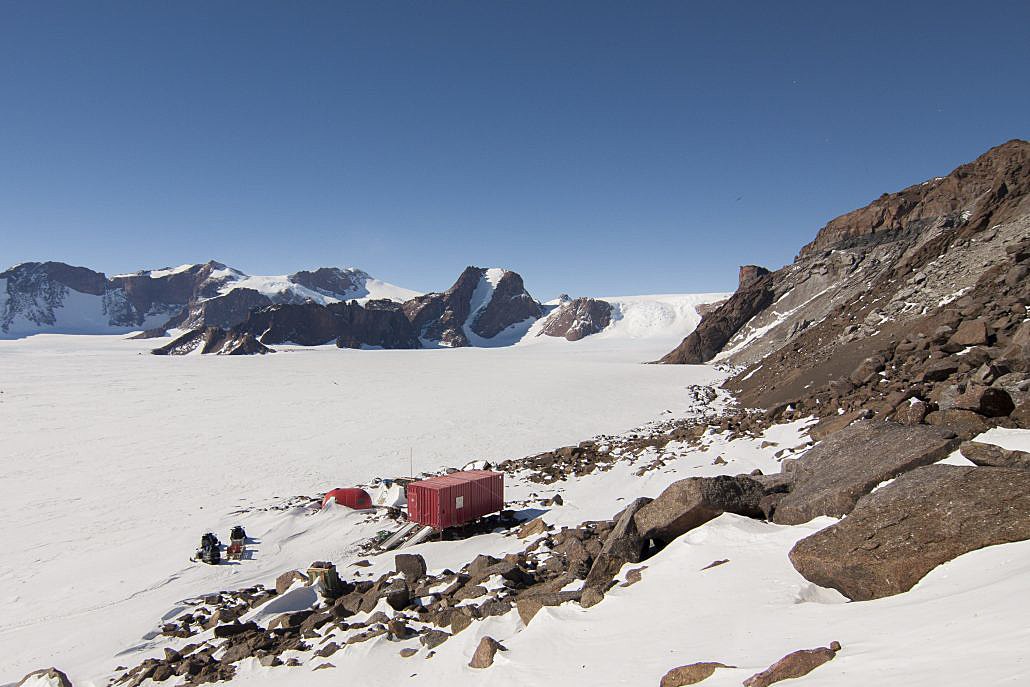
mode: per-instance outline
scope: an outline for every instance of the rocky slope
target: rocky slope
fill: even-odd
[[[908,422],[913,413],[963,433],[997,423],[1029,426],[1030,408],[1027,404],[1027,304],[1030,299],[1030,143],[1011,140],[947,175],[881,197],[866,207],[830,221],[790,265],[771,273],[755,268],[742,268],[740,288],[727,302],[705,317],[693,334],[661,362],[694,364],[712,360],[729,362],[743,370],[726,385],[746,404],[768,408],[790,404],[821,416],[864,411]]]

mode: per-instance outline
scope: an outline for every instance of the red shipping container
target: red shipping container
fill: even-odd
[[[463,471],[411,483],[407,487],[408,520],[440,530],[466,524],[482,516],[502,510],[504,506],[503,473],[489,471]]]

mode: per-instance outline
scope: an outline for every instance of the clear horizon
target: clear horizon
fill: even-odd
[[[20,262],[56,260],[114,274],[216,260],[251,274],[281,274],[323,266],[358,267],[383,280],[421,291],[446,290],[466,265],[507,267],[520,273],[534,297],[732,291],[741,263],[780,268],[829,220],[887,193],[938,176],[1012,138],[1030,138],[1030,95],[1022,86],[1030,59],[1030,5],[1004,1],[976,13],[957,3],[865,3],[861,7],[752,3],[698,7],[682,3],[622,4],[352,3],[90,4],[0,4],[0,250],[0,270]]]

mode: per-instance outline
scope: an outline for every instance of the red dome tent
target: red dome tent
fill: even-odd
[[[336,504],[359,510],[368,509],[373,507],[372,501],[370,496],[365,490],[358,488],[339,488],[329,491],[324,497],[322,506],[324,509],[331,499],[335,499]]]

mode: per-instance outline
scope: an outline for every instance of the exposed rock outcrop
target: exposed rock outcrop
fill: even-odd
[[[839,517],[851,512],[858,500],[881,483],[907,471],[945,458],[960,443],[954,433],[927,425],[909,426],[875,420],[857,422],[833,434],[810,450],[796,462],[793,472],[792,491],[776,504],[773,520],[781,524],[799,524],[821,515]]]
[[[798,542],[790,553],[790,559],[800,573],[816,584],[837,589],[852,600],[874,599],[907,591],[934,568],[963,554],[987,546],[1030,539],[1030,472],[1020,469],[932,465],[919,468],[899,477],[892,483],[862,498],[851,513],[840,522]]]
[[[152,350],[154,355],[184,355],[195,352],[203,354],[242,355],[263,354],[273,352],[270,348],[266,347],[251,334],[246,332],[237,332],[216,327],[208,327],[189,331],[163,346]]]
[[[658,362],[669,364],[698,364],[711,361],[743,326],[772,303],[774,295],[772,275],[763,268],[752,266],[741,267],[739,280],[741,285],[736,292],[720,306],[703,318],[696,329],[675,349]]]
[[[555,337],[563,337],[570,341],[576,341],[603,330],[611,323],[612,305],[606,301],[583,297],[564,301],[547,317],[546,322],[538,335],[543,335]]]
[[[471,266],[465,269],[451,288],[442,293],[432,293],[414,298],[404,303],[403,308],[405,314],[423,341],[449,347],[471,346],[470,335],[491,339],[509,327],[539,318],[543,313],[542,307],[525,290],[521,277],[516,273],[506,270],[482,268]]]

